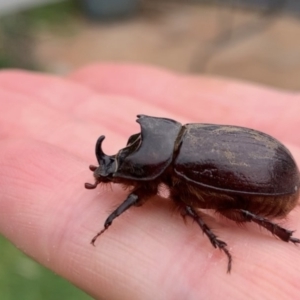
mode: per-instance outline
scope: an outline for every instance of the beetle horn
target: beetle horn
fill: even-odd
[[[111,156],[106,155],[103,151],[102,148],[102,143],[105,137],[106,136],[100,136],[97,141],[96,144],[96,155],[99,165],[99,166],[94,172],[94,176],[97,178],[106,177],[111,176],[114,171],[116,167],[115,159],[115,155]]]
[[[105,136],[103,135],[99,137],[96,143],[95,151],[96,155],[99,165],[104,164],[102,163],[111,159],[111,157],[105,154],[102,149],[102,143],[105,138]]]

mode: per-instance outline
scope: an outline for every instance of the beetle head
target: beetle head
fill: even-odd
[[[170,119],[152,117],[139,114],[137,122],[141,125],[141,132],[131,135],[128,140],[126,147],[119,150],[117,154],[110,156],[103,153],[101,146],[105,136],[100,136],[96,144],[96,157],[100,166],[90,166],[90,170],[94,172],[95,184],[86,183],[85,187],[89,189],[93,189],[101,182],[105,183],[110,182],[128,185],[133,185],[138,181],[156,180],[168,167],[172,161],[177,139],[182,127],[180,123]]]

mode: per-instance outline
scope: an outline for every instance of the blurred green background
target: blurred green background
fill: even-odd
[[[35,48],[38,43],[43,43],[43,37],[41,38],[37,37],[37,32],[44,30],[52,32],[57,35],[72,34],[72,20],[80,11],[77,1],[69,0],[57,2],[31,8],[32,9],[22,9],[19,11],[14,11],[0,16],[0,68],[20,68],[43,71],[43,65],[38,63],[36,57]]]
[[[67,74],[85,65],[100,61],[145,63],[185,73],[207,74],[244,80],[283,89],[300,91],[300,0],[117,0],[10,0],[14,2],[34,2],[40,4],[31,8],[2,14],[0,1],[0,67],[17,67],[35,69],[60,75]]]
[[[67,281],[63,279],[49,270],[43,267],[22,253],[3,237],[0,236],[0,300],[33,300],[37,299],[50,300],[58,299],[87,300],[93,299],[75,287]]]
[[[35,62],[34,51],[35,41],[34,34],[35,28],[46,28],[61,34],[68,31],[68,26],[70,19],[77,11],[77,4],[73,1],[64,1],[48,5],[41,6],[7,15],[0,18],[0,57],[0,68],[8,68],[8,67],[29,69],[34,70],[43,70],[43,67]],[[0,300],[35,300],[39,299],[48,300],[61,299],[84,300],[93,299],[70,283],[34,261],[21,252],[8,241],[4,237],[0,236]]]

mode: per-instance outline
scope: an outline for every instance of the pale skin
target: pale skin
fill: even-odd
[[[135,121],[137,113],[172,118],[183,123],[196,122],[240,125],[266,132],[281,140],[290,150],[300,166],[300,142],[299,127],[300,95],[239,82],[211,77],[179,75],[168,71],[149,67],[133,65],[101,64],[83,68],[64,78],[21,71],[1,71],[0,76],[0,132],[1,136],[0,159],[0,232],[28,255],[73,283],[97,299],[163,299],[299,299],[300,247],[279,240],[253,223],[242,226],[210,214],[205,220],[221,240],[225,241],[233,257],[231,274],[226,274],[227,258],[219,249],[214,249],[196,224],[187,220],[185,224],[171,201],[167,201],[158,196],[150,199],[141,207],[131,209],[115,220],[111,227],[97,240],[94,247],[89,243],[94,235],[101,230],[108,214],[126,198],[127,192],[117,185],[99,186],[94,190],[84,190],[84,182],[94,182],[88,166],[96,163],[93,146],[100,135],[107,136],[102,146],[107,154],[114,154],[124,146],[129,136],[140,131]],[[297,206],[285,220],[278,221],[282,226],[296,231],[293,236],[300,238],[300,210]]]

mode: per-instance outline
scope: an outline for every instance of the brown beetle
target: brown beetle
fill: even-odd
[[[115,155],[109,156],[103,153],[101,146],[105,136],[100,136],[96,144],[96,155],[99,165],[98,167],[91,165],[90,170],[94,172],[95,184],[86,183],[85,187],[92,190],[100,183],[118,183],[131,187],[131,191],[127,198],[116,210],[112,212],[104,223],[104,228],[91,240],[92,244],[112,223],[115,218],[132,206],[140,206],[148,199],[157,194],[159,186],[163,184],[169,188],[170,197],[181,210],[182,214],[195,220],[209,239],[213,246],[224,251],[228,258],[228,273],[231,269],[232,258],[227,248],[227,244],[218,238],[203,221],[199,209],[212,209],[224,216],[237,222],[254,222],[263,227],[282,240],[287,242],[300,243],[299,239],[292,237],[293,232],[273,223],[268,219],[285,217],[296,205],[299,194],[300,178],[297,166],[291,154],[287,148],[274,138],[264,133],[243,127],[206,124],[187,124],[183,126],[179,123],[170,119],[138,115],[138,122],[141,127],[141,132],[130,136],[126,147],[122,149]]]

